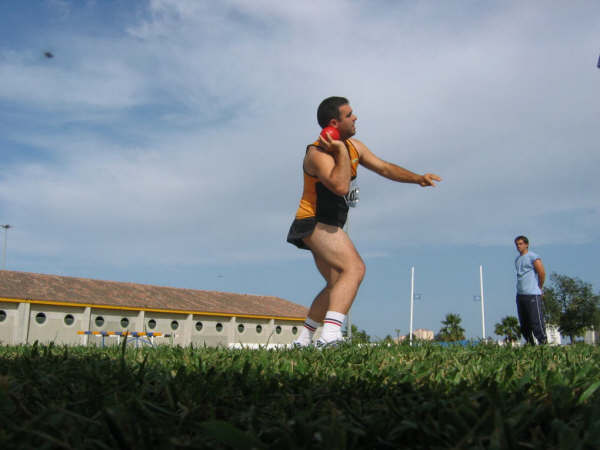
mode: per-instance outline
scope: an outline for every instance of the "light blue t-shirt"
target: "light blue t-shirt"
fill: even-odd
[[[515,265],[517,276],[517,294],[528,295],[541,295],[542,293],[539,287],[539,281],[537,273],[534,268],[534,261],[541,258],[533,252],[529,251],[524,255],[519,255],[515,261]]]

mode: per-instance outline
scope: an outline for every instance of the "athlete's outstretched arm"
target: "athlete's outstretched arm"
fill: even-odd
[[[422,175],[412,172],[404,168],[389,162],[382,160],[375,155],[361,142],[355,139],[352,139],[360,155],[360,164],[365,167],[384,177],[398,182],[419,184],[424,187],[431,186],[435,186],[435,182],[443,180],[438,175],[430,173]]]

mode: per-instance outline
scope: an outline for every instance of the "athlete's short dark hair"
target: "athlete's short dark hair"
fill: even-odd
[[[340,120],[339,107],[346,104],[349,104],[349,101],[343,97],[339,97],[333,96],[325,99],[321,102],[318,108],[317,114],[317,118],[319,125],[323,128],[329,125],[329,122],[333,119]]]
[[[518,236],[517,236],[514,241],[515,245],[519,240],[522,240],[525,244],[529,245],[529,241],[527,237],[522,235]]]

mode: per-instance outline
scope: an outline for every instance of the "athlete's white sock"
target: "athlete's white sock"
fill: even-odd
[[[303,327],[298,338],[294,342],[299,344],[303,346],[310,345],[312,341],[314,334],[319,325],[319,323],[313,320],[307,316]]]
[[[326,343],[334,341],[343,339],[341,328],[344,322],[346,316],[341,313],[333,311],[328,311],[325,316],[323,330],[322,330],[320,339]]]

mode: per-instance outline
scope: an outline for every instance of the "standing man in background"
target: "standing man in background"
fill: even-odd
[[[320,323],[324,324],[317,346],[321,347],[335,345],[343,341],[341,327],[353,302],[365,272],[365,265],[349,237],[343,230],[351,200],[356,198],[356,187],[351,187],[351,182],[355,181],[359,164],[386,178],[397,182],[418,184],[423,187],[435,186],[435,181],[442,181],[438,175],[428,173],[421,175],[380,159],[371,152],[362,142],[352,138],[356,132],[356,117],[347,99],[342,97],[329,97],[320,103],[317,113],[317,121],[322,128],[334,127],[335,134],[326,134],[307,146],[303,161],[304,189],[296,215],[286,240],[299,248],[311,251],[317,268],[327,283],[316,297],[310,308],[301,333],[294,343],[297,348],[311,345],[314,333]],[[336,134],[340,136],[336,139],[332,138]]]
[[[517,309],[522,334],[528,344],[535,345],[534,335],[539,345],[547,343],[547,339],[543,314],[543,307],[542,303],[543,287],[545,279],[545,270],[541,260],[540,256],[529,250],[529,242],[527,237],[520,235],[514,241],[517,249],[520,254],[515,261],[515,265],[517,277],[517,293],[516,297]]]

